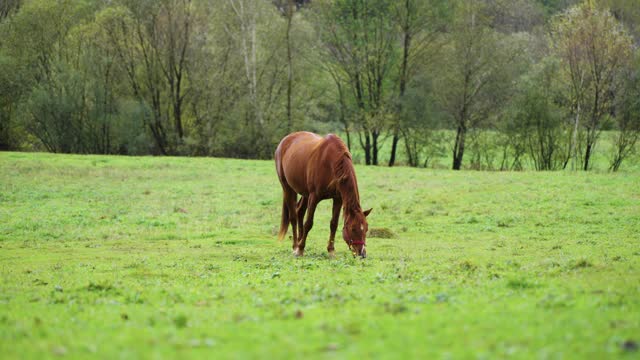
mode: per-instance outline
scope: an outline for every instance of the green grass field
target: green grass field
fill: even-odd
[[[638,358],[640,354],[640,172],[634,171],[618,174],[571,172],[458,172],[454,171],[356,166],[363,208],[374,207],[369,219],[371,232],[394,234],[393,238],[368,237],[368,259],[354,259],[342,241],[336,243],[337,257],[329,260],[326,253],[331,202],[320,203],[304,258],[292,258],[290,241],[277,242],[275,234],[279,223],[281,192],[272,162],[197,158],[72,156],[0,152],[0,358],[267,358],[502,358],[569,359]]]

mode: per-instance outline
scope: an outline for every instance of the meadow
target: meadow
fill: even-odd
[[[640,354],[640,171],[635,169],[617,174],[598,172],[486,172],[356,166],[363,208],[372,207],[366,259],[353,258],[342,240],[336,242],[336,259],[329,259],[326,252],[331,203],[321,202],[303,259],[292,257],[290,240],[276,241],[281,205],[281,191],[272,162],[205,158],[87,156],[0,152],[0,357],[4,359],[79,358],[389,358],[506,358],[567,359],[638,358]]]

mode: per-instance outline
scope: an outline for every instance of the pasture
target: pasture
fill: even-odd
[[[637,170],[620,174],[571,172],[478,172],[356,166],[363,208],[372,207],[366,260],[354,259],[340,237],[336,242],[336,259],[326,256],[331,202],[321,202],[303,259],[292,257],[290,240],[276,241],[281,209],[281,191],[272,162],[202,158],[119,157],[13,153],[0,153],[0,352],[2,358],[248,358],[407,358],[638,358],[640,342],[640,189]]]

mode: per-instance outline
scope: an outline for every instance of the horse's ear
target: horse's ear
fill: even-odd
[[[372,209],[372,208],[369,209],[363,212],[366,218],[370,213],[371,213]]]

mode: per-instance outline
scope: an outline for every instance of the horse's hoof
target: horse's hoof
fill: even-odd
[[[330,251],[329,250],[328,255],[330,259],[334,259],[335,257],[335,251]]]
[[[293,251],[293,255],[296,257],[302,257],[304,253],[304,251],[299,249],[296,249]]]

